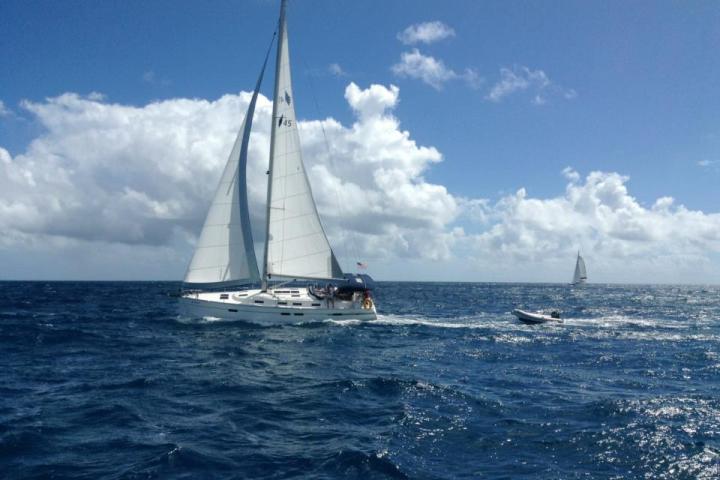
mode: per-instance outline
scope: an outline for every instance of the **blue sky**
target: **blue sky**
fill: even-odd
[[[720,5],[716,2],[478,2],[294,0],[290,4],[289,24],[298,116],[307,119],[334,118],[343,125],[352,125],[357,113],[345,96],[351,81],[366,90],[372,84],[400,88],[392,114],[418,145],[433,147],[442,155],[442,162],[430,161],[412,181],[444,186],[456,199],[483,200],[492,206],[524,187],[527,197],[547,201],[564,196],[573,175],[560,173],[568,166],[578,174],[580,186],[593,170],[629,177],[621,182],[640,207],[650,209],[660,197],[673,197],[675,209],[680,205],[706,216],[712,231],[720,202],[720,88]],[[26,100],[37,105],[65,93],[102,93],[102,103],[142,108],[151,102],[175,99],[215,99],[251,89],[277,17],[278,2],[255,0],[240,2],[125,1],[85,2],[13,1],[0,3],[0,98],[7,113],[0,117],[0,144],[16,162],[27,153],[30,142],[47,134],[49,121],[21,106]],[[378,257],[377,263],[392,265],[378,274],[390,278],[398,265],[427,279],[444,277],[442,263],[488,254],[466,246],[452,250],[450,257],[426,258],[408,253],[406,263]],[[447,77],[433,85],[397,68],[403,55],[414,51],[443,65]],[[454,33],[430,43],[400,41],[399,33],[424,22],[439,22]],[[478,236],[504,220],[494,213],[481,223],[466,211],[442,226],[445,233],[459,227]],[[682,254],[702,263],[707,280],[717,279],[717,239],[710,234],[710,241]],[[560,258],[545,266],[539,252],[534,261],[548,268],[547,276],[500,275],[499,280],[560,280],[568,275]],[[608,243],[596,232],[577,242],[592,256]],[[527,83],[493,100],[490,92],[506,78]],[[669,256],[674,246],[615,251]],[[476,269],[462,270],[461,279],[493,280],[492,274],[476,275]],[[637,280],[632,275],[616,274],[600,271],[606,281]],[[103,277],[105,266],[88,266],[89,276]],[[4,255],[17,257],[18,247],[7,241]],[[503,271],[500,265],[489,266],[479,260],[486,272]],[[127,276],[143,276],[142,267],[128,271]],[[272,74],[262,91],[270,97]],[[163,276],[161,266],[152,275]]]

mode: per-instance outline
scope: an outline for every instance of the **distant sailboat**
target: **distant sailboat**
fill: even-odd
[[[585,263],[579,251],[578,251],[576,263],[572,283],[572,285],[578,285],[585,284],[587,280],[587,273]]]
[[[270,51],[268,50],[245,117],[222,175],[185,277],[185,286],[194,289],[185,293],[179,298],[186,314],[243,320],[264,324],[273,324],[333,318],[376,319],[376,309],[370,293],[372,281],[368,275],[347,275],[342,272],[322,227],[303,162],[292,87],[286,21],[286,0],[282,0],[279,23],[270,147],[265,231],[266,237],[262,277],[258,268],[251,229],[247,194],[246,173],[248,146],[256,102]],[[326,285],[322,288],[288,286],[294,280],[322,281]],[[260,288],[242,290],[232,286],[260,283]],[[271,286],[271,280],[285,281]]]

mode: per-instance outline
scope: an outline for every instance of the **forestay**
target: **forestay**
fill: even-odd
[[[343,274],[333,253],[321,224],[303,163],[292,90],[285,16],[285,2],[283,2],[279,28],[278,50],[274,96],[269,185],[268,194],[268,240],[266,248],[266,276],[325,279],[342,278]]]

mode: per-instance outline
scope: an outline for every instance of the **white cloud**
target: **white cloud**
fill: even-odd
[[[10,116],[12,115],[12,111],[5,106],[4,102],[0,99],[0,117]]]
[[[351,82],[344,93],[356,121],[346,126],[331,118],[300,122],[305,161],[321,215],[339,257],[348,265],[359,259],[370,262],[372,273],[385,278],[465,280],[569,280],[575,248],[582,248],[593,281],[629,280],[655,282],[719,280],[717,260],[720,249],[720,214],[689,210],[669,197],[661,197],[645,206],[628,192],[628,178],[614,172],[592,172],[584,178],[569,166],[562,172],[568,183],[563,194],[548,198],[534,198],[523,188],[496,201],[454,196],[445,186],[427,181],[424,175],[443,157],[435,147],[418,145],[392,113],[400,100],[398,87],[373,85],[363,89]],[[69,94],[43,101],[22,104],[46,130],[15,157],[0,147],[0,255],[4,276],[34,272],[44,276],[103,277],[141,278],[145,275],[180,278],[251,94],[243,93],[213,100],[170,99],[138,107],[110,103],[95,94],[92,98]],[[255,238],[262,241],[271,102],[260,96],[249,153],[249,194]]]
[[[577,92],[573,89],[567,89],[562,92],[562,94],[565,99],[570,100],[577,98]]]
[[[455,36],[455,30],[440,21],[433,21],[416,24],[409,26],[402,32],[398,33],[397,37],[403,44],[410,45],[421,43],[430,44],[447,38]]]
[[[344,77],[348,75],[341,66],[337,63],[333,63],[328,66],[328,72],[332,75],[339,77]]]
[[[332,120],[306,122],[301,124],[304,151],[312,177],[319,185],[314,189],[316,200],[330,223],[342,228],[329,228],[331,235],[346,236],[348,230],[358,232],[363,240],[360,247],[364,257],[379,258],[397,256],[403,257],[444,258],[449,254],[445,229],[461,212],[457,202],[444,186],[428,183],[422,176],[432,164],[442,160],[442,156],[435,148],[418,146],[407,131],[400,130],[399,121],[390,113],[399,100],[399,88],[392,86],[373,85],[363,90],[352,82],[346,89],[345,97],[358,119],[351,127],[345,127]],[[323,126],[332,150],[327,150],[323,135]],[[432,239],[434,244],[422,245],[422,238]]]
[[[532,101],[533,104],[539,106],[543,105],[547,103],[547,99],[543,96],[538,94],[538,95],[535,96]]]
[[[580,178],[580,177],[579,173],[572,168],[568,166],[569,167],[565,167],[562,171],[563,176],[568,180],[572,182],[578,182]]]
[[[541,70],[531,70],[526,67],[514,67],[513,69],[503,68],[500,70],[501,78],[492,88],[486,97],[490,100],[498,102],[504,97],[518,91],[526,90],[532,86],[539,90],[541,90],[548,86],[550,82],[546,74]]]
[[[464,80],[471,88],[477,88],[482,83],[482,79],[478,76],[477,72],[471,69],[467,69],[460,75],[445,65],[443,61],[427,55],[422,54],[417,48],[411,51],[402,53],[400,62],[391,67],[392,72],[396,75],[420,80],[438,90],[442,89],[445,83],[451,80],[460,79]]]
[[[493,85],[486,97],[490,101],[497,102],[514,93],[529,90],[534,92],[531,102],[538,106],[546,104],[550,95],[556,96],[560,96],[568,100],[571,100],[577,97],[577,92],[572,89],[566,89],[551,82],[546,73],[542,70],[532,70],[524,66],[515,66],[512,68],[501,68],[500,73],[500,80]]]
[[[99,92],[97,92],[93,91],[88,94],[87,97],[89,100],[98,101],[103,101],[107,99],[106,95]]]
[[[354,112],[362,119],[370,119],[380,117],[387,111],[395,107],[399,100],[399,88],[391,84],[389,88],[376,84],[371,85],[368,89],[362,90],[353,82],[347,86],[345,93],[345,97]]]
[[[706,159],[704,159],[699,161],[698,160],[697,164],[699,167],[707,169],[708,168],[717,168],[720,162]]]
[[[458,76],[464,81],[470,88],[477,89],[484,83],[484,78],[480,77],[476,70],[470,68],[466,68],[463,73]]]
[[[672,197],[660,197],[649,208],[641,205],[627,190],[628,177],[615,173],[591,172],[581,184],[579,174],[567,167],[563,172],[570,182],[563,196],[546,199],[530,198],[524,188],[486,208],[487,230],[472,237],[469,249],[481,264],[492,263],[492,268],[501,270],[502,266],[516,268],[523,265],[552,271],[563,266],[569,271],[571,266],[569,258],[573,248],[583,248],[590,270],[598,278],[670,283],[678,281],[701,281],[703,274],[708,274],[711,264],[708,254],[720,251],[720,214],[707,214],[676,205]]]
[[[180,99],[167,100],[138,107],[106,103],[100,100],[69,93],[40,103],[24,102],[24,106],[47,131],[32,141],[25,152],[14,157],[0,148],[0,243],[4,245],[41,244],[51,238],[73,243],[124,244],[164,248],[171,244],[190,250],[184,241],[197,233],[249,99],[249,93],[226,95],[215,101]],[[345,95],[358,120],[348,128],[333,120],[300,122],[306,161],[319,207],[328,224],[328,230],[342,252],[351,231],[368,240],[363,249],[366,258],[386,255],[437,258],[447,255],[445,228],[460,212],[456,201],[443,186],[430,184],[421,177],[428,167],[442,158],[435,148],[418,146],[391,113],[398,101],[398,88],[373,85],[363,90],[351,82]],[[249,155],[249,194],[256,236],[262,234],[261,222],[264,209],[271,104],[265,97],[259,97]],[[421,247],[420,238],[438,236],[433,245]]]
[[[154,71],[151,70],[144,72],[142,76],[142,80],[147,83],[153,85],[167,86],[171,84],[170,80],[164,78],[160,78]]]
[[[418,49],[412,50],[414,51],[401,53],[401,62],[392,66],[392,72],[399,76],[419,79],[437,89],[441,89],[444,83],[452,79],[456,78],[457,74],[452,70],[445,66],[442,60],[438,60],[431,56],[427,56],[420,53]]]

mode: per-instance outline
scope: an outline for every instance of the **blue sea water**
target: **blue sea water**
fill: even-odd
[[[286,478],[419,478],[569,478],[720,478],[720,287],[590,285],[576,290],[564,285],[414,283],[380,283],[376,295],[380,318],[373,322],[337,321],[270,327],[179,317],[174,283],[0,282],[0,477],[9,479]],[[522,325],[508,312],[515,307],[560,307],[566,319],[563,325]]]

